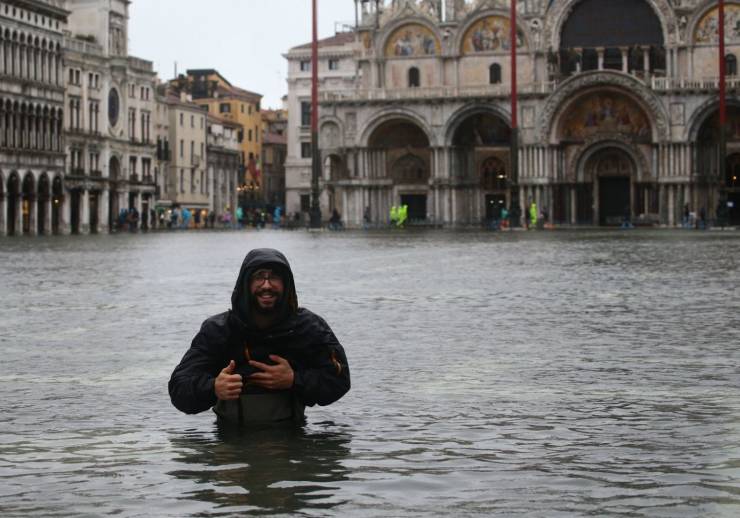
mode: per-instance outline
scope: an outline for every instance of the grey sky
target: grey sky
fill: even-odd
[[[163,80],[173,78],[175,60],[180,74],[189,68],[214,68],[220,71],[232,84],[264,95],[263,106],[268,107],[279,107],[281,97],[287,93],[286,74],[287,63],[282,56],[290,47],[309,42],[311,38],[311,0],[133,0],[130,9],[129,36],[130,54],[154,62],[155,68]],[[354,0],[319,0],[319,38],[333,36],[336,22],[354,23]]]

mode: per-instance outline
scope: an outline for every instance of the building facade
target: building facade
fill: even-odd
[[[164,175],[164,186],[162,202],[165,206],[187,208],[194,214],[204,211],[208,212],[212,207],[211,200],[211,183],[208,177],[206,139],[208,113],[200,106],[194,103],[186,92],[177,93],[170,91],[166,97],[167,112],[169,116],[169,141],[172,147],[168,168]]]
[[[737,57],[740,52],[740,3],[726,1],[726,66],[729,103],[725,170],[720,171],[718,127],[718,12],[715,0],[519,0],[516,42],[510,39],[509,2],[503,0],[395,1],[358,3],[358,24],[353,37],[320,52],[322,76],[319,140],[324,165],[321,202],[324,215],[336,207],[349,225],[360,225],[367,207],[374,222],[386,223],[391,205],[408,204],[410,220],[445,226],[478,225],[494,216],[497,207],[524,208],[534,201],[550,221],[560,224],[612,225],[628,217],[635,223],[679,225],[685,211],[711,220],[726,215],[735,223],[740,219],[740,103],[738,99]],[[287,211],[299,210],[310,189],[310,148],[306,157],[299,155],[309,136],[299,105],[309,94],[310,48],[300,47],[288,52],[290,113]],[[519,146],[517,172],[511,169],[510,153],[512,140],[510,46],[517,46]],[[330,79],[329,69],[346,61],[346,75]]]
[[[126,0],[67,0],[67,7],[70,11],[68,29],[64,43],[66,88],[65,97],[66,112],[65,127],[67,162],[66,166],[64,216],[66,230],[72,233],[93,233],[118,230],[124,222],[121,213],[135,208],[139,215],[139,224],[145,228],[151,225],[151,216],[156,200],[156,188],[153,170],[156,159],[156,148],[153,130],[156,105],[156,74],[151,63],[128,55],[128,7],[130,2]]]
[[[241,181],[243,168],[242,159],[242,148],[240,138],[243,134],[244,128],[239,124],[214,115],[208,114],[207,149],[207,170],[211,183],[212,201],[211,206],[216,219],[222,221],[224,216],[228,211],[234,216],[238,202],[238,198],[241,188]]]
[[[287,110],[279,109],[275,110],[262,110],[262,187],[263,199],[266,205],[285,207],[285,164],[287,156],[287,137],[288,117]]]
[[[64,182],[65,153],[63,140],[64,98],[63,56],[62,47],[69,14],[62,0],[29,0],[25,1],[0,1],[0,235],[42,235],[62,232],[65,228],[63,211],[65,201]]]
[[[246,188],[256,193],[257,199],[261,198],[260,161],[262,145],[261,138],[261,105],[262,95],[234,86],[215,69],[196,69],[187,71],[187,75],[182,76],[169,83],[178,91],[185,91],[192,96],[193,102],[205,107],[208,112],[228,121],[234,122],[242,126],[244,131],[240,144],[242,156],[242,162],[245,166],[244,175],[240,181],[242,188]]]
[[[298,212],[304,214],[309,212],[310,204],[312,155],[311,150],[311,44],[294,47],[285,56],[288,62],[288,96],[285,102],[288,113],[287,140],[287,157],[285,162],[286,180],[286,214]],[[319,88],[321,92],[354,92],[358,86],[357,51],[358,45],[356,35],[352,32],[344,32],[318,42],[319,62],[318,66]],[[333,189],[323,180],[320,203],[324,219],[328,218],[332,209],[337,208],[337,201]],[[335,128],[327,126],[327,131],[320,141],[332,146],[339,137],[338,133],[329,135]],[[328,154],[326,160],[332,162]]]

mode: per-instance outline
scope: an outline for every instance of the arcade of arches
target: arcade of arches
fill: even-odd
[[[702,210],[708,217],[718,207],[729,200],[728,222],[739,224],[740,188],[740,107],[729,110],[733,130],[729,136],[727,170],[721,177],[717,171],[716,121],[707,113],[697,130],[697,142],[667,143],[657,141],[651,110],[629,92],[610,86],[586,89],[566,101],[553,119],[553,143],[520,146],[518,183],[512,174],[510,162],[511,131],[506,118],[485,108],[471,108],[438,133],[450,135],[447,146],[434,145],[445,138],[427,134],[427,129],[407,116],[388,117],[368,133],[367,147],[325,155],[325,194],[330,210],[337,209],[352,225],[362,221],[363,209],[369,206],[372,221],[387,221],[391,205],[408,204],[411,222],[455,226],[479,225],[496,218],[502,207],[521,212],[534,201],[545,219],[559,225],[620,225],[626,218],[636,225],[680,224],[687,206],[697,218]]]
[[[0,229],[0,235],[14,236],[19,235],[47,235],[60,233],[62,217],[63,188],[60,176],[55,176],[52,181],[47,173],[42,173],[37,181],[33,173],[29,172],[23,175],[16,171],[12,171],[7,176],[0,171]]]

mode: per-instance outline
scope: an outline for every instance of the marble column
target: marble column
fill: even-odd
[[[628,73],[629,71],[628,67],[629,63],[628,54],[628,48],[626,47],[620,47],[619,49],[621,54],[622,66],[622,72],[624,73]]]
[[[649,75],[650,71],[650,48],[648,47],[642,47],[643,53],[643,68],[646,79]]]

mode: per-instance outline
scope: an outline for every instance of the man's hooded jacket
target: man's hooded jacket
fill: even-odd
[[[294,278],[288,262],[283,253],[270,249],[257,249],[250,252],[243,261],[231,300],[231,310],[214,316],[206,320],[193,340],[190,348],[172,374],[169,384],[169,393],[174,406],[186,413],[192,414],[202,412],[216,405],[215,412],[225,419],[242,421],[263,400],[289,399],[294,409],[293,418],[302,417],[302,406],[328,405],[342,397],[350,389],[350,374],[344,350],[328,325],[322,318],[306,309],[298,307]],[[280,315],[277,323],[268,329],[257,329],[251,318],[249,281],[253,273],[263,267],[280,273],[284,280],[284,292],[277,309]],[[272,365],[270,354],[283,357],[290,363],[294,373],[294,385],[289,391],[274,391],[247,385],[249,375],[258,371],[247,362],[253,360]],[[232,360],[236,361],[236,374],[241,374],[245,387],[240,401],[217,401],[214,386],[216,377]],[[299,408],[300,417],[295,415],[295,408]],[[284,418],[276,415],[275,420]]]

